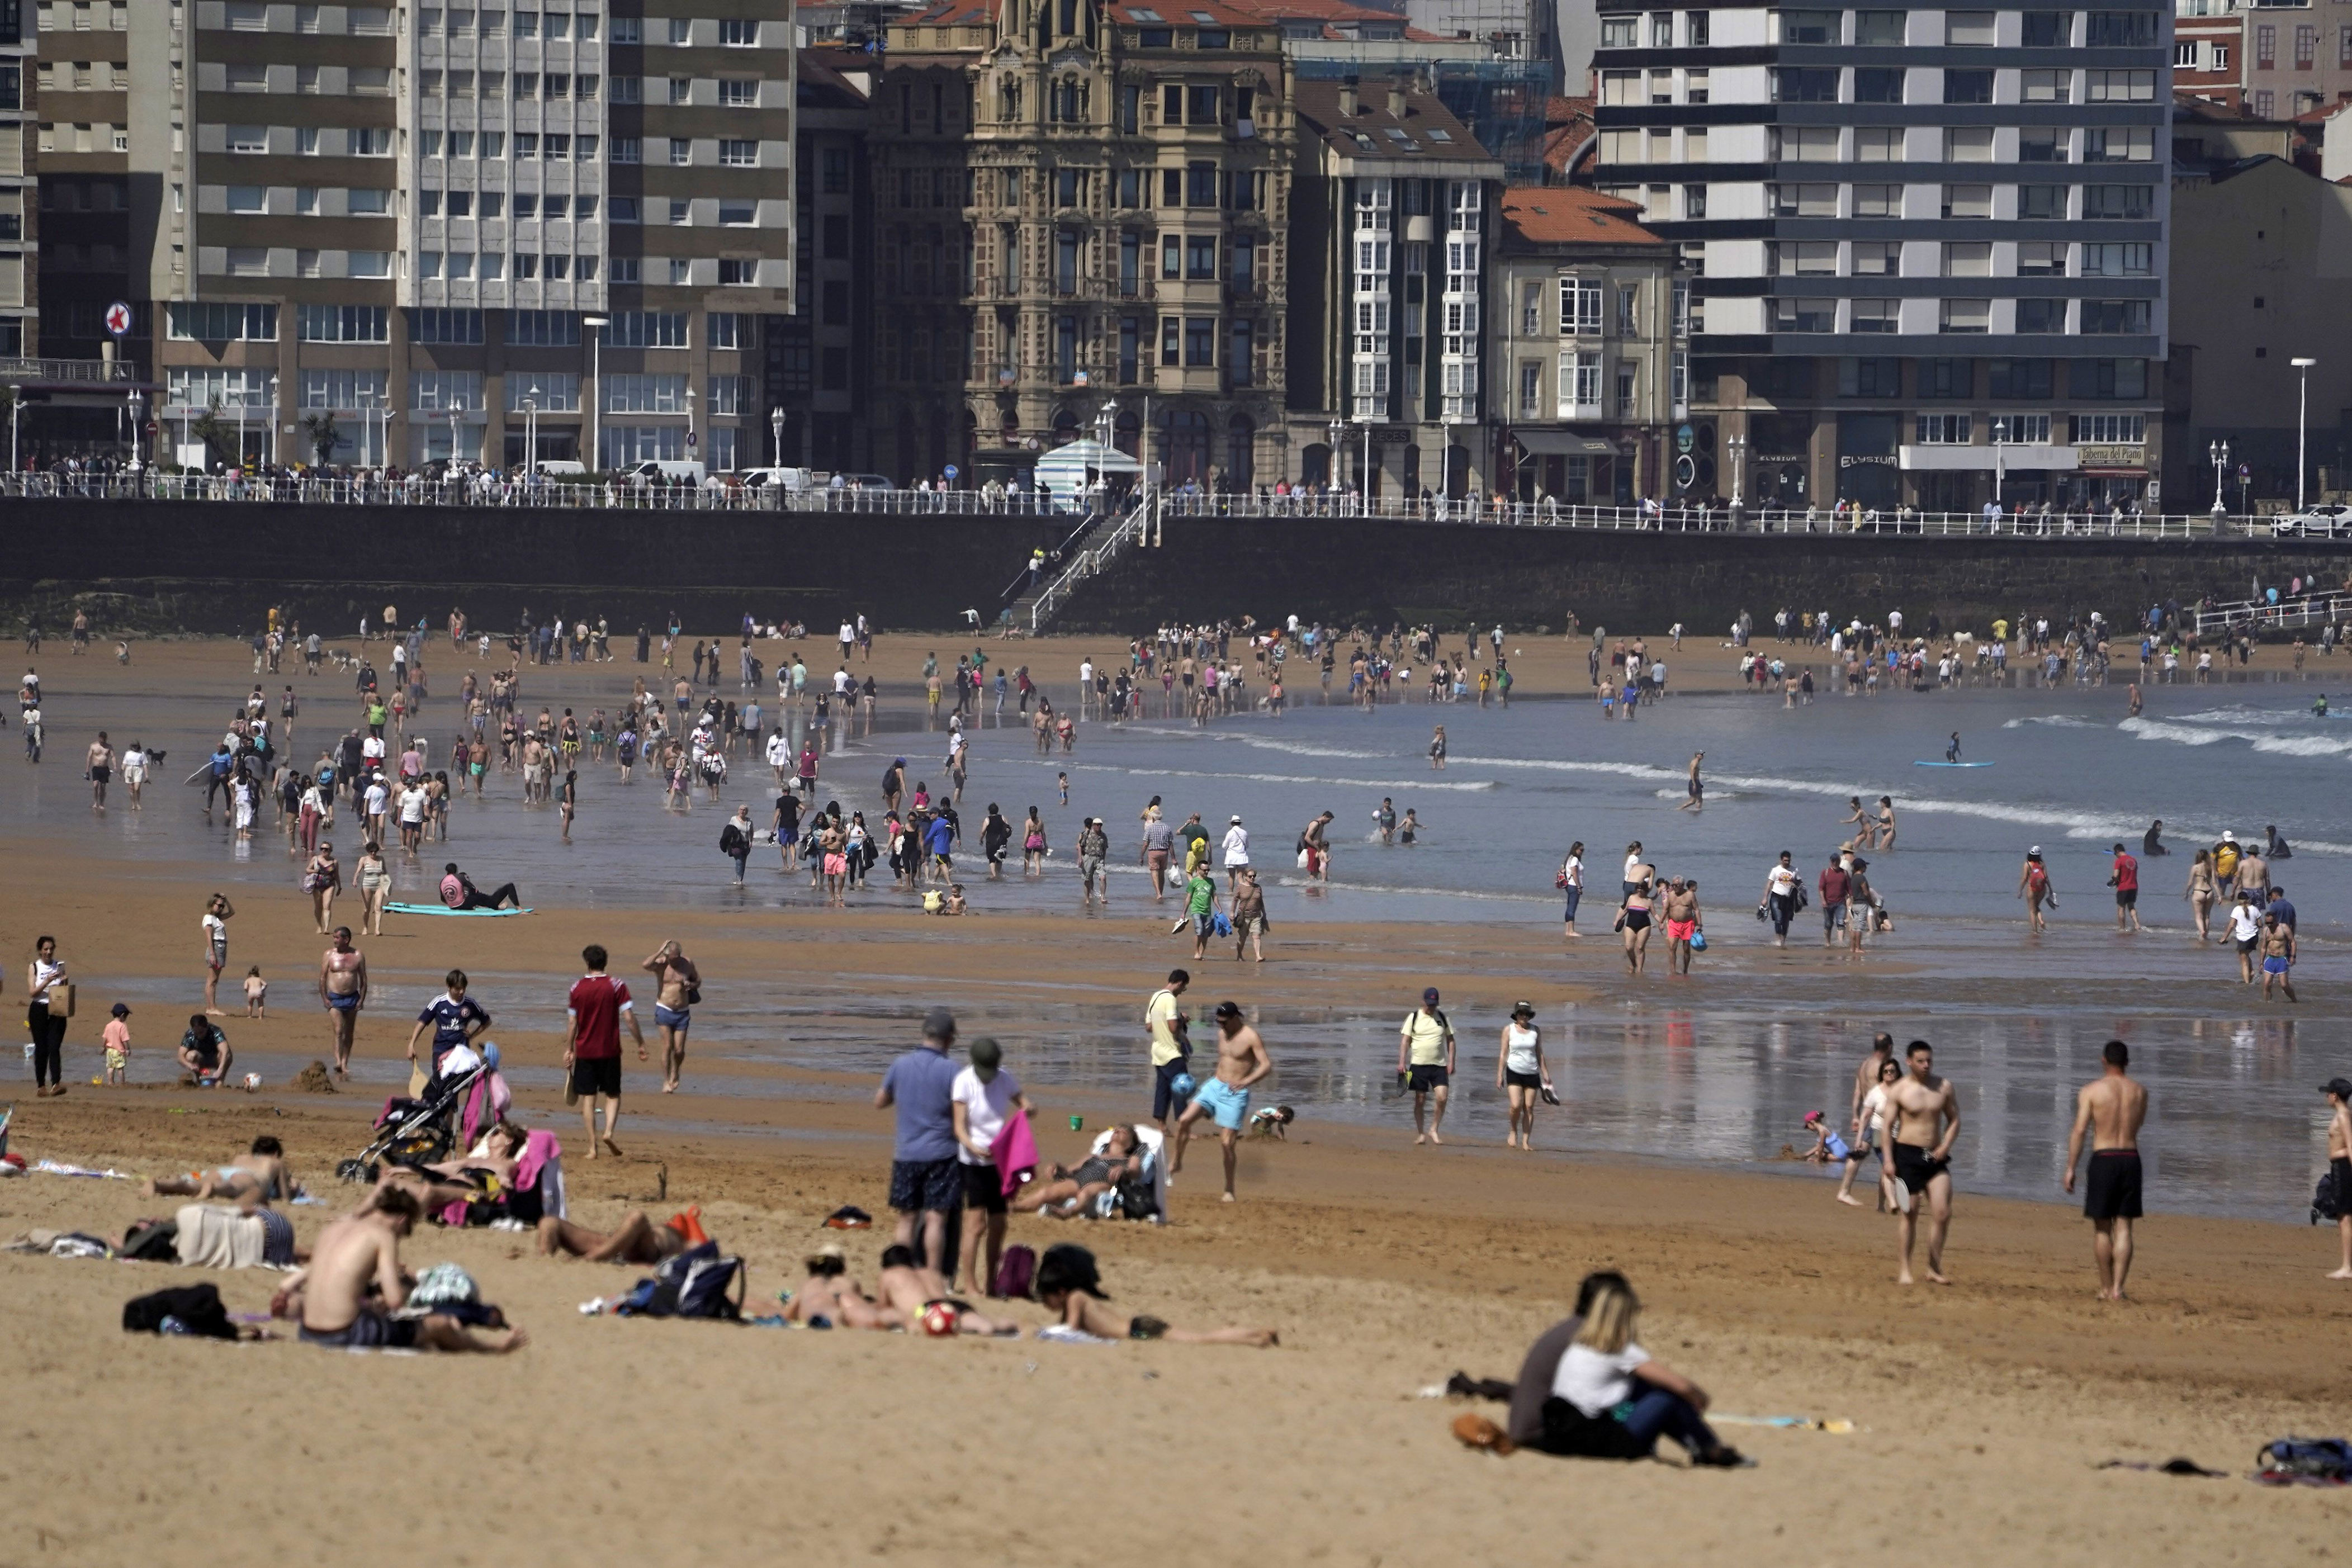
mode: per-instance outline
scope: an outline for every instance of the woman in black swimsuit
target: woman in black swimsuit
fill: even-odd
[[[1653,882],[1645,877],[1626,894],[1622,908],[1620,923],[1629,970],[1636,975],[1643,972],[1652,918]]]

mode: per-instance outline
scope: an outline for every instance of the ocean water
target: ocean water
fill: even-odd
[[[2352,1067],[2342,1028],[2343,929],[2352,879],[2351,722],[2311,717],[2321,682],[2149,688],[2143,716],[2127,717],[2123,686],[1823,697],[1791,710],[1776,696],[1679,695],[1613,722],[1582,701],[1324,707],[1310,686],[1287,716],[1083,726],[1075,751],[1037,757],[1024,728],[978,727],[964,804],[967,882],[980,911],[1070,909],[1077,901],[1070,849],[1082,815],[1102,815],[1114,830],[1114,895],[1129,910],[1145,892],[1137,816],[1155,793],[1176,821],[1197,810],[1215,837],[1239,813],[1268,884],[1276,949],[1293,922],[1392,921],[1402,930],[1496,924],[1557,931],[1553,873],[1570,841],[1587,844],[1586,945],[1607,944],[1620,858],[1635,839],[1661,869],[1698,878],[1711,939],[1701,985],[1668,981],[1659,939],[1647,977],[1606,983],[1598,999],[1543,1020],[1566,1110],[1546,1113],[1542,1141],[1563,1149],[1712,1163],[1769,1162],[1812,1108],[1842,1112],[1853,1068],[1874,1029],[1934,1039],[1968,1116],[1957,1166],[1964,1189],[2052,1199],[2073,1097],[2110,1034],[2130,1039],[2156,1101],[2146,1142],[2158,1208],[2298,1219],[2324,1154],[2318,1082]],[[727,806],[748,800],[764,824],[772,776],[743,758],[719,807],[665,812],[658,784],[584,768],[575,844],[494,773],[489,800],[457,803],[448,844],[395,870],[395,896],[425,896],[443,858],[548,905],[814,908],[818,898],[765,847],[742,891],[715,845]],[[191,862],[236,897],[289,889],[296,871],[272,825],[241,846],[179,781],[210,748],[194,701],[76,694],[68,661],[48,660],[49,758],[37,768],[0,755],[0,830],[123,860]],[[2274,822],[2295,850],[2273,873],[2293,893],[2307,943],[2296,1010],[2251,996],[2224,949],[2193,944],[2180,892],[2192,848],[2229,830],[2255,841]],[[1872,881],[1898,919],[1864,988],[1800,939],[1779,954],[1752,914],[1771,857],[1787,847],[1810,879],[1845,836],[1846,800],[1894,798],[1898,845],[1873,857]],[[697,1019],[698,1068],[722,1096],[813,1092],[726,1071],[728,1058],[873,1071],[912,1030],[899,1011],[812,1009],[782,986],[739,978]],[[1352,1009],[1269,1009],[1263,1023],[1282,1067],[1273,1095],[1307,1118],[1409,1128],[1391,1089],[1396,1026],[1419,981],[1401,972],[1397,998]],[[1140,1082],[1132,998],[1041,993],[966,1028],[996,1031],[1037,1081],[1118,1095]],[[879,776],[894,756],[935,782],[944,772],[941,734],[894,727],[830,743],[819,792],[880,819]],[[79,753],[95,728],[170,748],[143,811],[89,812]],[[977,863],[979,821],[992,800],[1015,821],[1038,804],[1057,851],[1046,877],[985,884]],[[1502,1099],[1491,1087],[1496,1018],[1461,1018],[1465,1082],[1448,1127],[1467,1141],[1500,1142]],[[2142,862],[2142,914],[2153,936],[2115,937],[2107,851],[2163,818],[2173,855]],[[525,705],[616,706],[635,666],[527,673]],[[2028,940],[2014,888],[2027,846],[2044,850],[2061,902],[2050,936]],[[1321,810],[1336,814],[1330,885],[1309,887],[1291,862],[1296,832]],[[1370,842],[1371,814],[1385,796],[1423,825],[1411,848]],[[293,755],[315,757],[327,705],[310,683]],[[1688,756],[1705,749],[1706,810],[1679,811]],[[1973,769],[1926,768],[1957,729]],[[1447,727],[1450,766],[1433,770],[1425,750],[1434,724]],[[333,833],[349,866],[358,841],[347,809]],[[431,976],[383,976],[395,992],[425,993]],[[853,902],[898,906],[885,881]]]

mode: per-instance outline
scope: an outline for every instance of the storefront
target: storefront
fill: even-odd
[[[1562,505],[1631,505],[1634,482],[1633,458],[1620,456],[1617,445],[1609,439],[1572,430],[1519,428],[1509,432],[1516,451],[1513,493],[1521,502],[1533,503],[1548,497]]]
[[[1901,420],[1897,414],[1844,413],[1838,415],[1837,500],[1891,512],[1902,500],[1898,460]]]

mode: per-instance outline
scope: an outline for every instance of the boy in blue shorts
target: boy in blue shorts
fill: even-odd
[[[1249,1119],[1250,1089],[1273,1072],[1269,1055],[1257,1031],[1244,1021],[1240,1006],[1228,999],[1216,1007],[1218,1061],[1213,1077],[1200,1081],[1192,1101],[1177,1121],[1170,1178],[1181,1171],[1183,1155],[1194,1124],[1204,1117],[1214,1117],[1222,1150],[1224,1182],[1223,1202],[1234,1203],[1237,1142]]]

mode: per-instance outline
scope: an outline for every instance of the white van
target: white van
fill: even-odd
[[[559,479],[583,478],[588,472],[584,464],[577,460],[541,460],[534,465],[536,472],[542,476]]]
[[[699,485],[706,476],[706,465],[699,460],[646,460],[631,465],[624,471],[633,483],[650,485],[655,482],[684,480]]]
[[[811,487],[811,474],[806,468],[769,466],[741,470],[737,476],[742,486],[748,489],[776,488],[788,493],[804,492]]]

